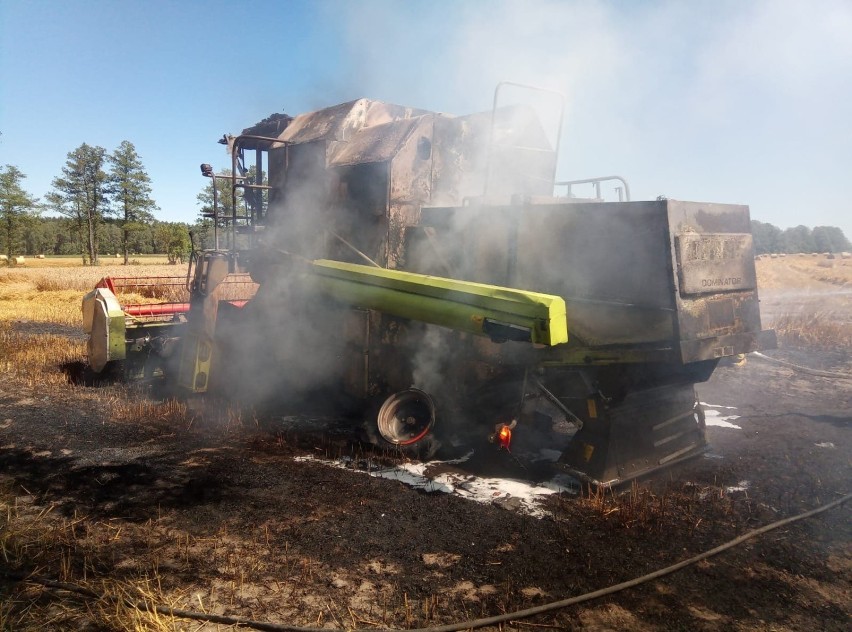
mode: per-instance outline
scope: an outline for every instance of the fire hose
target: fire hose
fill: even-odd
[[[751,355],[765,361],[789,368],[804,373],[822,377],[848,379],[852,377],[851,375],[838,372],[826,371],[800,366],[793,363],[770,357],[758,352],[753,352]]]
[[[748,532],[719,546],[677,563],[642,576],[601,589],[580,595],[522,610],[495,616],[446,625],[412,629],[406,632],[455,632],[483,627],[531,617],[613,594],[668,575],[735,547],[762,534],[817,515],[842,505],[852,499],[852,494],[848,494],[831,502],[805,512],[766,525]],[[142,611],[151,612],[167,616],[197,620],[273,632],[348,632],[342,629],[306,627],[256,621],[239,617],[234,617],[177,609],[118,597],[115,601]],[[24,581],[41,585],[48,588],[67,591],[94,599],[105,599],[104,595],[77,585],[54,581],[40,576],[5,573],[3,577],[16,581]],[[383,628],[363,628],[361,632],[404,632],[399,629]]]

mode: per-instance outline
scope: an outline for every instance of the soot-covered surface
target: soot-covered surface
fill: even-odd
[[[374,625],[414,627],[509,611],[575,595],[633,578],[713,547],[752,528],[814,507],[850,492],[852,384],[849,357],[782,352],[778,356],[848,376],[829,379],[752,358],[744,367],[724,366],[697,391],[725,423],[708,425],[711,452],[614,497],[570,492],[542,494],[527,503],[517,485],[541,486],[552,478],[548,467],[478,446],[471,457],[449,464],[426,466],[367,451],[347,439],[340,423],[304,418],[230,419],[211,414],[177,426],[146,416],[118,422],[105,416],[98,397],[142,397],[145,391],[114,391],[115,386],[71,387],[44,393],[0,375],[0,471],[5,499],[21,517],[5,525],[11,537],[27,515],[73,530],[74,538],[55,542],[48,538],[8,558],[9,567],[90,583],[99,578],[130,582],[156,578],[158,596],[176,606],[289,623],[368,628]],[[848,629],[852,567],[849,508],[844,507],[773,533],[681,572],[609,598],[532,619],[512,628],[655,630],[783,630]],[[37,617],[63,596],[46,596],[28,611],[22,585],[6,582],[1,587],[17,629],[76,629],[93,623],[85,608],[67,609],[44,628]],[[446,486],[451,473],[470,490],[485,478],[522,481],[492,488],[493,500],[405,482],[402,476],[367,476],[366,470],[417,473]]]

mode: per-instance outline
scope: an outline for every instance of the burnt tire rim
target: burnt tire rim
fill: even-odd
[[[435,424],[435,407],[432,399],[426,392],[412,388],[394,394],[386,399],[379,411],[377,419],[377,424],[379,433],[385,441],[398,446],[407,446],[417,443],[427,436]]]

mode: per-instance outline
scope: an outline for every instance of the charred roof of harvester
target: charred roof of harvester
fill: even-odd
[[[361,129],[435,113],[427,110],[392,104],[365,98],[355,100],[298,115],[294,117],[281,113],[274,113],[256,124],[242,131],[240,135],[261,136],[279,139],[282,143],[299,144],[320,140],[337,141],[347,141]],[[242,147],[250,149],[269,149],[271,143],[252,139],[247,139],[240,143]]]
[[[362,154],[365,146],[375,147],[377,143],[386,146],[395,146],[414,124],[392,125],[416,120],[428,116],[465,121],[478,128],[492,127],[492,141],[499,146],[506,138],[523,137],[531,145],[550,149],[550,143],[532,107],[516,105],[501,107],[496,110],[459,116],[362,98],[291,117],[285,114],[273,114],[252,127],[243,130],[241,134],[277,138],[281,145],[274,145],[267,142],[248,139],[241,143],[242,147],[252,149],[268,149],[286,144],[301,144],[319,141],[343,142],[363,146],[360,150],[350,147],[350,153]]]
[[[315,111],[297,115],[279,137],[281,141],[297,144],[310,142],[318,140],[349,141],[359,130],[401,120],[414,118],[434,113],[430,111],[363,98]]]

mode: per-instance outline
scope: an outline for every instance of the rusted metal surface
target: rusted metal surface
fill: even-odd
[[[398,154],[401,147],[411,133],[418,125],[420,119],[409,119],[366,128],[354,133],[348,142],[336,145],[328,158],[328,166],[337,166],[388,161]]]
[[[758,349],[761,332],[759,304],[748,206],[688,202],[664,200],[672,243],[671,253],[675,287],[675,302],[677,309],[677,333],[683,362],[693,362],[750,352]]]
[[[675,235],[675,245],[679,265],[678,270],[681,294],[701,294],[739,290],[754,290],[756,286],[756,278],[752,235],[748,233],[689,233]]]
[[[426,111],[362,98],[320,110],[296,116],[280,136],[281,141],[296,144],[300,144],[319,140],[332,141],[350,141],[355,133],[365,127],[372,127],[397,120],[410,118],[429,113]]]

